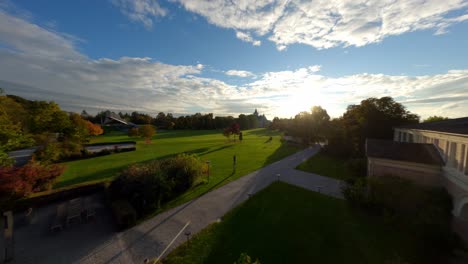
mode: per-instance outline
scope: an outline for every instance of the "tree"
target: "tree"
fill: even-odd
[[[238,123],[232,123],[231,125],[223,130],[223,135],[229,139],[231,135],[239,135],[240,133],[240,127]]]
[[[102,134],[103,134],[103,130],[101,126],[97,124],[94,124],[89,121],[86,122],[89,134],[89,135],[96,136]]]
[[[155,128],[151,125],[144,125],[139,128],[139,135],[144,138],[148,140],[150,140],[153,135],[154,137],[155,132],[156,132]]]
[[[425,123],[432,122],[441,121],[448,120],[448,118],[446,117],[439,116],[433,115],[435,116],[431,116],[424,120],[423,122]]]
[[[53,181],[63,173],[64,167],[60,165],[47,165],[49,166],[42,165],[34,161],[32,161],[22,167],[0,167],[0,201],[5,202],[24,197],[32,192],[42,191],[51,188]]]
[[[341,119],[345,132],[343,136],[346,138],[347,144],[351,144],[351,148],[354,155],[360,157],[364,155],[364,146],[366,138],[387,139],[393,139],[393,127],[410,124],[419,123],[419,116],[408,111],[406,109],[402,104],[396,102],[390,97],[383,97],[381,98],[369,98],[363,101],[358,105],[352,105],[348,106],[347,111],[342,115]]]

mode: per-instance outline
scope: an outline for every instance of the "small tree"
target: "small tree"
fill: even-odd
[[[156,132],[154,127],[151,125],[144,125],[140,127],[139,132],[140,136],[144,138],[148,141],[150,141],[152,136],[154,136],[155,132]]]
[[[86,124],[88,129],[89,135],[90,135],[94,136],[99,135],[103,133],[103,130],[101,126],[93,123],[89,121],[86,121]]]
[[[231,134],[232,136],[232,133],[229,127],[227,129],[226,127],[223,131],[223,136],[225,136],[229,141]]]

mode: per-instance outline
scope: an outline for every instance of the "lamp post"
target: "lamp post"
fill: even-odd
[[[185,235],[187,238],[187,244],[189,247],[190,243],[190,237],[191,233],[188,229],[185,233]]]
[[[207,166],[208,168],[207,169],[208,181],[209,183],[210,173],[210,163],[212,163],[208,160],[209,161],[206,161]]]

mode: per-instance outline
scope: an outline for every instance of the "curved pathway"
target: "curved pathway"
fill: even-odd
[[[82,263],[144,263],[144,259],[153,259],[159,256],[175,237],[178,233],[182,233],[174,242],[164,254],[164,255],[186,240],[185,232],[189,231],[194,234],[219,219],[230,210],[244,201],[251,195],[261,190],[269,185],[274,181],[280,180],[295,185],[336,197],[341,198],[340,186],[342,182],[338,180],[300,171],[293,169],[298,165],[318,152],[319,146],[303,150],[240,178],[191,201],[160,214],[137,226],[116,235],[111,239],[96,249],[92,253],[77,262]],[[188,229],[182,230],[189,221]]]

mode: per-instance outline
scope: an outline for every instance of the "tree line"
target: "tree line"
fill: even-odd
[[[381,98],[368,98],[355,105],[349,105],[343,115],[338,118],[331,119],[326,110],[319,106],[314,106],[310,112],[302,112],[298,114],[293,118],[286,119],[274,118],[270,128],[282,130],[289,135],[300,138],[305,143],[310,143],[327,142],[326,151],[332,155],[349,158],[349,157],[362,158],[365,154],[365,142],[366,138],[384,139],[393,139],[393,127],[418,123],[420,119],[419,116],[409,111],[401,104],[396,102],[390,97],[383,97]]]
[[[176,117],[171,113],[160,112],[156,116],[152,117],[150,114],[135,112],[129,113],[119,112],[117,115],[123,120],[139,125],[151,124],[161,129],[187,129],[200,130],[223,129],[237,122],[242,130],[251,129],[259,127],[258,117],[252,114],[249,115],[241,114],[236,118],[232,116],[218,116],[214,117],[213,113],[201,114],[203,113],[196,113],[192,115],[185,115]],[[101,123],[105,118],[108,110],[99,112],[95,115],[88,114],[84,109],[81,116],[85,119],[95,123]]]
[[[60,109],[59,105],[53,102],[27,100],[18,96],[0,94],[0,166],[12,165],[13,160],[8,157],[7,152],[18,149],[34,146],[39,146],[39,150],[36,152],[35,161],[45,164],[50,164],[56,161],[62,156],[80,152],[82,148],[82,144],[86,143],[89,136],[101,134],[103,131],[100,126],[82,118],[79,114],[66,112]]]

